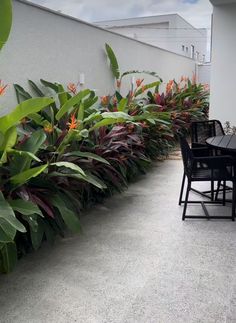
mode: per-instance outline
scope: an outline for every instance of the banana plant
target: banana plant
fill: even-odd
[[[8,39],[10,32],[12,24],[12,1],[10,0],[1,0],[0,3],[0,51],[3,46],[4,46]]]
[[[117,58],[113,50],[110,45],[106,43],[105,46],[105,50],[110,63],[110,67],[112,74],[116,81],[117,95],[118,97],[120,94],[120,90],[122,82],[122,80],[125,76],[135,74],[145,74],[158,78],[158,81],[152,82],[148,84],[146,84],[143,88],[136,91],[135,96],[137,96],[141,94],[146,90],[155,87],[157,89],[162,82],[162,80],[160,77],[156,72],[149,71],[143,70],[145,71],[134,70],[126,71],[122,73],[119,66]]]

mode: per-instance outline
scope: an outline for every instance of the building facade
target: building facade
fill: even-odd
[[[191,58],[199,62],[205,63],[207,52],[207,29],[199,29],[195,28],[178,14],[169,14],[167,15],[151,16],[147,17],[133,18],[118,20],[95,22],[96,25],[101,27],[135,39],[171,51]]]
[[[214,7],[213,9],[212,30],[212,57],[211,80],[210,116],[212,118],[220,119],[222,122],[229,121],[234,127],[236,124],[236,107],[234,95],[235,93],[236,58],[236,37],[235,33],[236,29],[236,0],[210,0]]]

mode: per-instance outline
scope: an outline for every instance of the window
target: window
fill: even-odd
[[[194,54],[195,48],[194,50],[194,45],[191,45],[191,52],[190,56],[193,60],[194,58]]]
[[[188,47],[186,45],[185,51],[186,49],[186,53],[188,53]]]
[[[185,51],[185,47],[186,46],[182,45],[182,51]]]

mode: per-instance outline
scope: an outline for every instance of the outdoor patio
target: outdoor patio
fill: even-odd
[[[88,212],[83,218],[83,233],[79,236],[68,237],[60,241],[51,248],[45,245],[37,253],[28,255],[21,260],[12,274],[0,276],[0,293],[1,315],[0,322],[8,323],[59,322],[79,322],[88,323],[123,322],[160,323],[184,322],[229,323],[235,322],[236,312],[236,260],[235,255],[236,233],[236,223],[229,220],[191,220],[181,221],[182,208],[177,204],[182,174],[182,160],[168,160],[156,164],[147,175],[142,176],[121,195],[117,195]],[[209,207],[210,213],[230,212],[230,205],[226,207]],[[189,211],[201,212],[200,207],[196,206]]]

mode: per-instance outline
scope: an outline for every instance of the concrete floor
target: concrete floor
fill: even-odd
[[[177,206],[177,202],[182,172],[182,162],[178,160],[169,160],[155,165],[147,175],[142,177],[123,194],[115,196],[88,213],[83,219],[83,234],[79,236],[67,237],[52,247],[45,246],[37,252],[29,255],[20,261],[15,271],[8,276],[0,275],[0,323],[51,323],[56,322],[109,323],[183,323],[201,322],[211,323],[236,322],[236,224],[228,220],[191,220],[181,221],[182,207]],[[230,207],[209,208],[211,213],[230,212]]]

